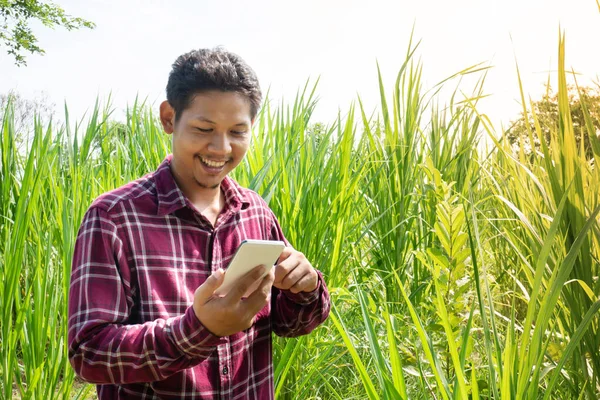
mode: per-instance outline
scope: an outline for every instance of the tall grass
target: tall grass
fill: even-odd
[[[516,153],[476,107],[484,95],[486,68],[476,65],[459,72],[429,89],[423,88],[421,64],[414,59],[418,46],[409,42],[405,60],[392,86],[381,73],[375,76],[381,94],[380,111],[370,116],[361,100],[326,124],[312,122],[317,83],[307,83],[290,105],[267,102],[259,116],[250,153],[234,173],[236,180],[262,194],[279,218],[289,240],[325,274],[334,302],[330,321],[308,337],[275,341],[275,390],[278,398],[395,399],[533,399],[596,398],[600,397],[599,311],[600,207],[600,170],[587,162],[582,149],[576,146],[568,106],[563,36],[559,44],[559,85],[560,119],[546,147],[539,124],[529,127],[531,136],[538,136],[543,144],[541,154]],[[83,214],[95,196],[155,169],[171,147],[150,107],[135,101],[122,124],[111,119],[110,108],[96,105],[85,123],[72,121],[65,108],[65,127],[34,125],[33,139],[26,152],[18,147],[24,133],[15,130],[12,106],[2,111],[0,167],[0,275],[0,398],[72,398],[75,378],[67,360],[66,333],[67,298],[73,242]],[[439,97],[440,89],[453,81],[460,87],[445,105]],[[589,117],[587,127],[595,156],[600,155],[600,145]],[[479,76],[472,89],[459,84],[466,75]],[[492,141],[492,151],[482,152],[481,140]],[[92,386],[83,387],[80,397]]]

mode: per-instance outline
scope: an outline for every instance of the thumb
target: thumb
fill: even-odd
[[[218,269],[211,274],[206,280],[203,284],[198,287],[195,292],[195,300],[203,304],[207,302],[213,295],[215,290],[220,287],[223,282],[224,278],[224,273],[223,269]]]

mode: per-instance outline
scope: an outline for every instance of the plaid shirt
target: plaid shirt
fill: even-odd
[[[228,337],[215,336],[199,322],[192,308],[194,291],[214,271],[227,266],[240,243],[245,239],[286,240],[275,216],[261,197],[254,192],[240,187],[233,179],[226,177],[221,186],[226,204],[214,227],[191,205],[176,184],[170,170],[170,155],[156,171],[96,199],[85,215],[77,237],[72,268],[69,304],[69,359],[77,374],[86,381],[96,383],[100,399],[273,399],[273,374],[271,332],[281,336],[292,337],[309,333],[328,317],[330,306],[328,291],[320,273],[318,289],[312,292],[295,294],[273,288],[271,303],[258,313],[255,324],[248,329]]]

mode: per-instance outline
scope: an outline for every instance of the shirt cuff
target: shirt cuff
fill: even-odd
[[[324,284],[322,275],[320,271],[316,271],[318,276],[318,281],[316,289],[310,292],[305,292],[293,293],[288,290],[283,290],[281,291],[287,299],[297,304],[302,305],[307,305],[312,303],[316,301],[320,298],[321,290]]]
[[[207,352],[213,351],[218,345],[226,343],[226,338],[220,337],[213,334],[205,327],[201,323],[196,316],[192,306],[189,306],[184,315],[173,320],[171,328],[173,337],[177,345],[183,353],[190,357],[205,356]]]

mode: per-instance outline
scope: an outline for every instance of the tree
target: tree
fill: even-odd
[[[586,157],[589,161],[594,157],[589,135],[594,134],[598,136],[600,132],[600,83],[594,87],[580,87],[578,91],[575,87],[569,86],[569,101],[576,142],[579,147],[583,138]],[[549,87],[541,100],[533,102],[533,108],[538,119],[547,144],[550,143],[551,132],[558,129],[559,114],[557,93],[552,93]],[[513,146],[518,146],[521,139],[525,146],[525,152],[529,154],[534,151],[541,152],[539,140],[534,131],[534,142],[533,147],[530,141],[523,112],[520,117],[514,122],[507,135],[510,142]],[[587,132],[586,124],[582,107],[582,103],[586,105],[596,132]],[[534,121],[530,110],[527,116],[530,125],[534,130]]]
[[[8,48],[7,53],[14,57],[16,65],[21,66],[27,65],[24,54],[27,50],[32,54],[45,54],[44,50],[38,46],[38,41],[28,24],[33,20],[38,20],[46,26],[52,28],[56,26],[61,26],[65,28],[69,31],[79,29],[83,27],[94,28],[96,24],[81,18],[73,17],[65,13],[63,9],[51,2],[46,2],[35,0],[0,0],[0,46],[4,45]]]
[[[7,116],[9,102],[12,108],[12,112],[9,117],[11,118],[14,125],[14,130],[17,135],[17,142],[21,144],[27,142],[32,135],[36,117],[43,127],[54,118],[55,110],[55,106],[45,93],[33,99],[29,99],[25,98],[20,94],[13,90],[5,94],[0,93],[0,132],[4,121]]]

